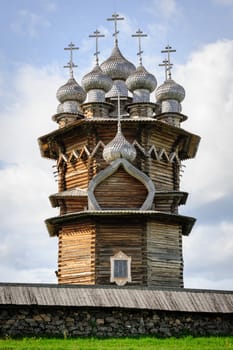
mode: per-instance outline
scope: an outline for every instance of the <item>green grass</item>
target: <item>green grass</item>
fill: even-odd
[[[212,350],[233,349],[233,337],[207,337],[199,338],[192,337],[160,339],[151,337],[143,337],[139,338],[126,338],[118,339],[114,338],[108,339],[85,338],[67,339],[28,338],[25,338],[20,340],[12,339],[0,339],[0,350],[55,350],[114,350],[158,350]]]

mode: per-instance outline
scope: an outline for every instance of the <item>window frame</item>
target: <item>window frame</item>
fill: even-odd
[[[110,261],[111,271],[110,281],[111,283],[115,283],[120,286],[122,286],[126,284],[128,282],[132,282],[131,273],[131,257],[126,255],[126,254],[121,251],[120,251],[114,255],[110,257]],[[115,262],[118,261],[126,261],[126,272],[125,277],[121,276],[120,277],[116,276],[115,269]]]

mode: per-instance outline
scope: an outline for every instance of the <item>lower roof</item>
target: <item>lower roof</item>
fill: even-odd
[[[62,215],[46,219],[45,222],[47,226],[50,236],[56,236],[64,223],[70,222],[78,220],[82,220],[83,218],[104,217],[145,217],[156,220],[159,222],[164,222],[172,224],[180,224],[182,228],[182,235],[189,235],[196,220],[196,219],[192,217],[175,214],[170,213],[166,213],[152,210],[139,210],[123,209],[121,210],[88,210],[72,213]],[[120,225],[120,219],[119,222]]]
[[[0,283],[0,306],[33,306],[31,305],[50,307],[87,307],[120,308],[143,309],[178,312],[225,313],[233,313],[233,291],[200,290],[190,289],[159,289],[144,287],[127,287],[105,286],[60,285],[50,284],[26,284]]]

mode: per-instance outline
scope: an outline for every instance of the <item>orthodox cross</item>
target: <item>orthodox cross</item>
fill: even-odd
[[[100,33],[97,28],[96,31],[93,32],[93,34],[89,35],[89,37],[94,38],[96,38],[96,50],[94,54],[95,57],[96,55],[96,63],[98,66],[99,60],[98,56],[100,52],[98,49],[98,38],[103,37],[106,35],[100,34]]]
[[[159,66],[164,66],[165,68],[165,80],[168,80],[168,74],[167,74],[169,71],[169,79],[171,79],[171,73],[170,71],[173,65],[171,62],[170,65],[167,59],[165,59],[162,64],[159,64]]]
[[[112,100],[116,100],[117,102],[117,128],[118,132],[121,132],[121,117],[124,115],[121,115],[121,100],[127,100],[127,98],[125,97],[121,97],[118,91],[117,97],[114,97],[110,99]]]
[[[117,21],[122,20],[124,20],[124,17],[119,17],[119,14],[115,13],[113,13],[111,18],[107,18],[108,21],[114,21],[114,24],[115,30],[113,34],[113,35],[115,38],[115,44],[119,43],[118,42],[118,39],[117,34],[118,36],[119,32],[117,29]]]
[[[68,64],[63,67],[65,68],[69,68],[70,74],[70,78],[73,78],[73,68],[77,67],[78,66],[74,64],[73,59],[73,50],[77,50],[80,48],[76,47],[75,46],[72,42],[68,45],[69,46],[63,49],[65,50],[69,50],[70,52],[70,61],[67,63]]]
[[[136,30],[136,34],[133,34],[132,37],[137,37],[138,39],[139,50],[137,54],[139,57],[139,62],[141,66],[142,64],[142,55],[143,51],[141,49],[141,38],[143,37],[147,37],[147,34],[144,34],[139,28],[137,32]]]
[[[161,53],[167,53],[167,66],[166,71],[168,71],[168,78],[171,79],[171,69],[172,65],[170,59],[170,53],[172,52],[176,52],[176,50],[172,49],[172,47],[168,45],[167,45],[164,50],[161,51]]]

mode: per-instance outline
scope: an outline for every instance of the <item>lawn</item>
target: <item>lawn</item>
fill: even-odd
[[[233,349],[233,337],[207,337],[199,338],[192,337],[160,339],[151,337],[144,337],[140,338],[126,338],[118,339],[114,338],[108,339],[84,338],[76,339],[57,339],[35,338],[25,338],[20,340],[10,339],[0,339],[0,350],[55,350],[114,350],[140,350],[144,349],[151,350],[207,350],[212,350]]]

